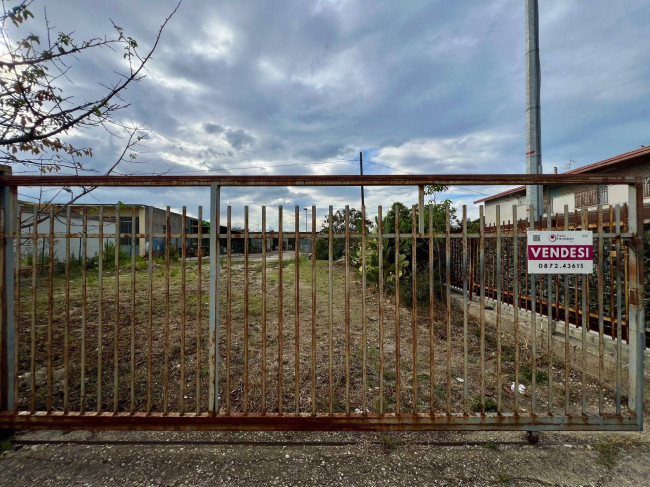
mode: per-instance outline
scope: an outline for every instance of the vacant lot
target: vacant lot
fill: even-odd
[[[468,364],[464,374],[463,309],[451,309],[451,333],[448,337],[444,304],[434,302],[434,325],[429,325],[429,308],[419,310],[414,324],[410,308],[400,308],[398,327],[392,293],[381,298],[375,285],[367,284],[365,336],[361,310],[363,290],[358,270],[350,268],[349,293],[349,327],[346,323],[346,265],[341,261],[332,265],[333,296],[331,328],[329,316],[329,263],[318,260],[314,269],[315,289],[312,297],[312,261],[302,258],[297,269],[294,260],[267,262],[265,296],[263,292],[262,262],[250,262],[247,273],[243,260],[233,260],[230,272],[224,262],[220,278],[220,375],[222,411],[277,412],[280,393],[284,412],[311,412],[314,390],[317,413],[331,409],[335,412],[363,410],[365,393],[367,410],[379,412],[382,389],[384,412],[396,412],[398,397],[401,411],[436,412],[463,412],[465,380],[468,386],[467,409],[471,412],[481,411],[481,360],[484,356],[485,409],[495,410],[500,392],[504,411],[513,411],[513,394],[497,387],[497,333],[493,325],[485,325],[482,356],[481,327],[476,318],[469,318],[467,340]],[[121,411],[207,411],[208,376],[208,308],[209,276],[208,263],[204,258],[200,274],[198,261],[154,264],[150,280],[146,265],[132,273],[130,265],[103,275],[101,310],[98,271],[89,269],[85,281],[78,270],[70,281],[69,304],[66,308],[66,277],[54,277],[50,333],[49,277],[39,275],[34,293],[29,275],[21,280],[19,339],[20,408],[31,407],[30,387],[35,386],[34,407],[40,411],[48,406],[48,343],[52,345],[51,409],[62,410],[66,404],[65,351],[67,342],[69,378],[67,400],[69,410],[96,409]],[[549,356],[545,333],[538,333],[536,370],[533,375],[530,332],[520,332],[518,343],[519,381],[527,388],[519,402],[520,411],[530,411],[531,385],[534,376],[537,389],[537,413],[548,410]],[[570,384],[564,382],[564,339],[555,337],[552,371],[554,409],[563,409],[566,389],[570,394],[571,412],[578,413],[581,405],[580,349],[571,344]],[[508,389],[514,378],[515,349],[511,322],[504,322],[501,334],[501,382]],[[589,413],[598,411],[597,368],[585,381]],[[605,412],[614,412],[613,363],[607,362],[607,378],[604,394]],[[29,353],[32,337],[35,344],[36,355]],[[589,361],[595,358],[594,350],[588,350]],[[36,314],[32,315],[32,299],[36,304]],[[384,317],[380,321],[380,300]]]

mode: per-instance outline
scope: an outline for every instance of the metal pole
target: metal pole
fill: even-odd
[[[15,368],[16,364],[15,355],[16,327],[14,309],[14,267],[16,260],[14,253],[14,237],[3,236],[0,243],[0,359],[0,411],[13,411],[15,403]],[[2,233],[11,234],[15,231],[17,206],[17,187],[0,186],[0,220],[2,224]],[[0,175],[11,175],[11,167],[2,165],[0,169]],[[36,222],[34,227],[36,232]]]
[[[360,175],[363,176],[363,159],[362,152],[359,153],[360,171]],[[364,187],[365,186],[361,185],[361,208],[365,207],[364,192]]]
[[[213,184],[211,185],[210,204],[210,278],[209,311],[209,334],[210,338],[209,351],[210,360],[209,369],[210,384],[209,387],[209,412],[214,415],[218,412],[219,402],[219,337],[220,331],[219,308],[219,285],[220,263],[220,186]]]
[[[644,252],[643,243],[643,187],[642,180],[639,176],[636,185],[629,185],[628,198],[628,231],[634,235],[633,245],[630,246],[628,263],[629,269],[629,297],[628,301],[629,307],[629,383],[628,408],[630,413],[636,420],[638,430],[641,431],[643,427],[643,376],[644,364],[645,330],[643,267]]]
[[[419,228],[419,233],[422,234],[425,232],[424,223],[425,220],[424,215],[424,211],[425,207],[424,205],[425,185],[418,185],[418,199],[419,221],[418,220]]]
[[[527,127],[526,146],[526,162],[527,174],[542,174],[541,136],[540,93],[541,79],[539,49],[539,25],[538,0],[526,0],[525,13],[526,20],[525,35],[526,81],[526,123]],[[539,186],[526,186],[526,200],[527,208],[533,207],[528,219],[536,221],[543,211],[543,189]]]

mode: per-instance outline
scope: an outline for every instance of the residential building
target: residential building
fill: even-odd
[[[622,205],[628,202],[628,185],[601,185],[595,186],[577,185],[544,186],[544,215],[550,210],[553,215],[563,213],[566,204],[570,213],[585,208],[593,212],[599,204],[606,208],[617,205]],[[598,162],[568,171],[562,174],[572,175],[579,174],[613,174],[620,175],[641,176],[645,179],[644,190],[644,208],[645,222],[650,224],[650,147],[645,147],[626,153]],[[518,218],[526,220],[528,213],[525,200],[525,186],[521,186],[478,200],[476,204],[483,204],[485,208],[486,225],[494,225],[496,221],[496,206],[500,205],[500,213],[502,222],[512,221],[513,215],[513,205],[516,205]]]

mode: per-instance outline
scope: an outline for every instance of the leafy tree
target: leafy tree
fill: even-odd
[[[398,250],[399,254],[397,267],[395,261],[395,239],[383,239],[382,252],[384,271],[384,284],[388,290],[394,287],[396,278],[404,281],[400,287],[400,298],[404,304],[409,305],[412,301],[412,267],[413,253],[412,240],[413,208],[409,208],[397,201],[387,212],[382,221],[382,227],[383,233],[395,233],[395,219],[397,214],[400,236]],[[439,203],[432,202],[424,207],[424,233],[428,234],[432,220],[434,233],[444,233],[446,229],[446,213],[449,206],[451,230],[459,227],[455,209],[451,205],[451,200],[445,200]],[[416,241],[416,250],[417,276],[416,289],[418,302],[428,300],[429,294],[428,264],[429,252],[429,240],[426,238]],[[379,274],[379,238],[369,238],[366,253],[366,277],[369,282],[378,282]],[[434,242],[434,272],[435,280],[439,285],[442,274],[444,244],[437,238]],[[360,250],[356,250],[352,256],[354,265],[362,272],[362,256]],[[420,208],[415,207],[415,213],[416,229],[418,224]],[[447,187],[438,187],[439,192],[445,191]],[[375,234],[379,223],[376,219],[375,226]]]
[[[334,234],[344,234],[346,230],[345,219],[345,210],[338,210],[333,213],[331,223],[329,215],[326,216],[322,225],[321,233],[329,233],[330,225]],[[362,216],[361,211],[354,208],[350,208],[348,214],[348,228],[350,233],[362,233]],[[316,243],[316,257],[320,260],[328,260],[329,256],[329,245],[327,240],[322,239],[318,239]],[[341,258],[345,252],[345,241],[342,239],[334,239],[333,244],[333,257],[335,260]],[[366,230],[368,233],[373,223],[366,216],[365,221]]]
[[[93,156],[93,148],[76,146],[67,138],[73,129],[81,132],[97,127],[103,128],[109,135],[124,138],[123,149],[104,174],[111,174],[121,162],[134,160],[137,156],[137,145],[148,135],[142,126],[125,124],[115,117],[116,113],[127,106],[123,96],[128,86],[144,77],[145,68],[159,43],[163,29],[179,7],[180,2],[161,25],[151,48],[142,54],[136,40],[126,34],[121,27],[113,23],[113,35],[76,40],[71,32],[53,32],[44,13],[43,22],[33,26],[36,31],[43,31],[43,36],[27,30],[37,21],[32,9],[32,0],[13,2],[3,0],[0,15],[0,41],[3,45],[0,65],[0,164],[19,165],[45,173],[67,170],[76,174],[88,169],[81,160]],[[72,81],[70,67],[84,57],[89,57],[103,49],[108,49],[125,58],[127,68],[112,80],[101,80],[102,92],[93,99],[82,99],[68,93]],[[72,198],[68,205],[94,189],[85,188]]]

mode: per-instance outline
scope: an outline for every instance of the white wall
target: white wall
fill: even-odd
[[[21,218],[24,226],[21,231],[21,258],[27,257],[32,251],[33,242],[30,234],[33,232],[33,226],[29,224],[33,221],[33,212],[23,212]],[[55,260],[65,261],[66,255],[66,238],[54,238],[54,245]],[[87,257],[91,258],[97,254],[99,249],[99,238],[87,238]],[[81,217],[71,215],[70,226],[70,233],[83,233],[83,221]],[[70,238],[70,247],[71,257],[79,258],[82,242],[82,238]],[[39,261],[44,248],[45,257],[49,257],[49,237],[44,238],[38,238],[37,249]],[[65,234],[67,230],[64,216],[54,218],[54,233]],[[88,217],[87,224],[87,234],[95,234],[99,233],[99,220],[95,217]],[[47,218],[38,225],[38,234],[49,234],[51,221]],[[103,229],[105,234],[115,234],[115,222],[104,221]],[[104,237],[104,242],[109,241],[114,243],[115,239],[111,237]]]
[[[496,222],[496,206],[500,204],[501,221],[506,222],[512,219],[512,206],[516,203],[518,217],[523,219],[527,217],[527,210],[523,193],[521,193],[517,196],[507,195],[501,198],[485,202],[485,207],[486,225],[494,225]],[[566,204],[569,212],[575,211],[575,193],[589,189],[593,189],[595,187],[582,185],[580,186],[568,186],[561,188],[562,194],[551,198],[551,208],[553,213],[562,213]],[[627,204],[628,190],[628,185],[608,185],[607,189],[608,193],[607,204],[603,205],[604,208],[611,206]],[[650,206],[650,196],[644,199],[644,206]],[[544,200],[548,199],[548,188],[544,188]],[[597,208],[595,205],[587,207],[591,212]],[[555,192],[558,188],[554,188]]]
[[[504,222],[513,221],[513,205],[517,206],[517,219],[526,219],[528,214],[524,197],[508,196],[504,196],[504,197],[496,200],[485,202],[485,219],[486,225],[492,225],[496,224],[496,208],[498,204],[500,207],[500,218],[502,223]]]

